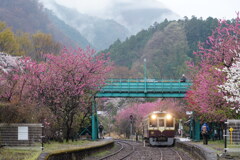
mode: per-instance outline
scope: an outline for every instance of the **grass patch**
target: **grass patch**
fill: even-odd
[[[19,148],[20,149],[14,148],[3,148],[5,149],[0,149],[0,160],[33,160],[38,159],[36,158],[40,155],[41,151],[40,150],[30,149],[25,149],[27,148],[23,149]]]
[[[71,149],[78,148],[85,144],[90,144],[94,143],[93,141],[83,140],[79,140],[81,141],[76,141],[72,142],[72,141],[60,143],[58,142],[52,142],[48,144],[44,144],[44,150],[45,152],[49,152],[61,150]]]
[[[42,153],[40,146],[41,148],[40,144],[38,147],[9,147],[1,148],[0,151],[0,160],[36,160],[38,156]],[[61,150],[72,149],[76,149],[82,146],[83,144],[87,144],[92,145],[97,142],[85,140],[79,140],[81,141],[76,141],[72,142],[72,141],[60,143],[58,142],[52,142],[48,144],[44,144],[44,151],[42,152],[52,152]]]
[[[11,103],[5,102],[0,102],[0,107],[6,107],[11,105]]]
[[[209,140],[208,143],[208,145],[204,145],[205,147],[213,149],[218,153],[222,153],[224,150],[224,140],[214,140],[216,141]],[[203,142],[201,141],[199,142],[193,142],[199,144],[203,144]]]

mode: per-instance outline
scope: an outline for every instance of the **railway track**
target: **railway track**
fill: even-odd
[[[146,160],[150,159],[167,160],[193,160],[193,158],[191,157],[186,153],[181,150],[179,150],[174,147],[152,147],[148,146],[144,147],[142,143],[136,142],[131,142],[132,145],[134,145],[135,149],[134,153],[127,157],[126,160]]]
[[[115,141],[119,146],[120,144],[120,149],[114,152],[113,153],[99,159],[98,160],[123,160],[130,156],[135,150],[135,148],[131,143],[131,142],[120,140],[115,140]]]
[[[115,144],[117,147],[116,146],[114,150],[109,150],[110,154],[106,155],[103,157],[95,157],[85,159],[87,160],[148,160],[152,159],[163,160],[193,160],[195,159],[191,157],[181,149],[180,150],[174,147],[157,147],[143,146],[143,143],[138,142],[134,141],[122,140],[115,140]]]
[[[170,149],[175,152],[178,157],[179,160],[183,160],[181,156],[177,150],[173,149]]]
[[[163,154],[162,153],[161,160],[183,160],[184,158],[183,159],[182,155],[179,154],[179,151],[175,150],[177,149],[171,148],[167,147],[169,148],[159,148],[161,149]]]

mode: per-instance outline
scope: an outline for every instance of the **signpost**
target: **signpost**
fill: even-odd
[[[229,129],[230,135],[230,144],[232,144],[232,133],[234,129],[232,127]]]

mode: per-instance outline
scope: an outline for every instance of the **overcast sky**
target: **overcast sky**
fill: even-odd
[[[55,0],[59,3],[65,6],[78,9],[80,12],[96,16],[109,18],[108,15],[111,15],[118,4],[123,4],[124,3],[129,5],[129,7],[160,7],[164,6],[170,9],[181,17],[188,16],[189,18],[193,15],[204,18],[204,19],[210,16],[216,18],[225,19],[229,19],[236,18],[236,11],[240,11],[240,0]],[[48,2],[52,0],[40,0]],[[161,3],[157,3],[157,1],[160,2]]]
[[[177,13],[182,17],[186,16],[190,17],[193,15],[200,17],[206,18],[210,16],[215,18],[224,19],[229,19],[236,18],[236,12],[240,10],[240,0],[157,0],[163,3],[169,8]]]

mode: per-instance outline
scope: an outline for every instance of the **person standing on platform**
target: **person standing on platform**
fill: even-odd
[[[103,135],[103,130],[104,128],[102,124],[100,124],[99,127],[100,139],[103,138],[104,138]]]
[[[206,145],[208,144],[208,137],[210,130],[209,125],[208,127],[207,123],[204,123],[201,128],[201,132],[203,139],[203,144]]]

